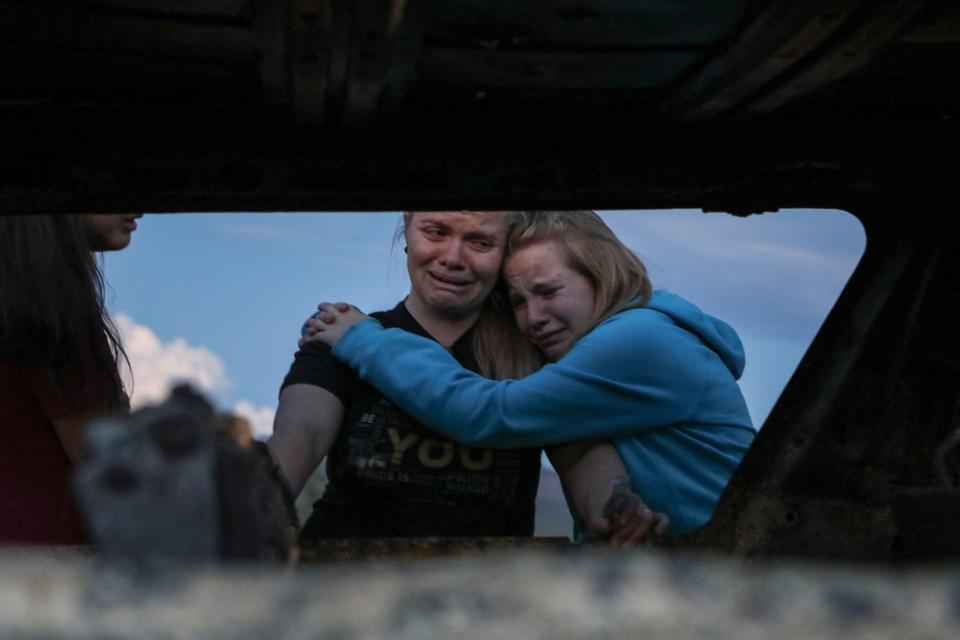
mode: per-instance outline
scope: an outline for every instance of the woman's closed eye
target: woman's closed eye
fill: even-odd
[[[490,251],[496,247],[496,243],[494,241],[487,239],[474,239],[469,241],[471,246],[476,250],[484,252]]]

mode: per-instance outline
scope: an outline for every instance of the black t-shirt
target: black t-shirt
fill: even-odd
[[[342,426],[327,459],[328,486],[301,532],[302,539],[341,537],[533,535],[534,512],[540,465],[540,449],[494,450],[467,447],[442,436],[399,409],[373,387],[359,380],[354,372],[321,347],[309,347],[298,352],[283,385],[312,384],[328,390],[340,399],[345,409]],[[386,327],[395,327],[432,339],[401,302],[393,310],[371,314]],[[451,353],[465,368],[477,369],[469,331],[451,347]]]

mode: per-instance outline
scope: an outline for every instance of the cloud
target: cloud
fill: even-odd
[[[210,395],[224,390],[230,385],[223,362],[213,351],[201,346],[192,346],[183,337],[177,337],[168,342],[162,342],[152,329],[137,322],[127,314],[116,314],[115,321],[132,369],[133,385],[125,378],[127,389],[132,389],[131,404],[134,408],[163,400],[173,386],[179,383],[188,383]]]
[[[707,311],[718,315],[736,327],[768,339],[809,341],[834,303],[863,251],[865,239],[861,224],[849,214],[835,211],[789,211],[746,219],[723,215],[681,211],[604,215],[610,225],[626,244],[637,250],[648,266],[655,286],[669,288],[691,299]]]
[[[207,394],[214,401],[228,390],[231,384],[223,362],[217,354],[205,347],[191,345],[185,338],[177,337],[168,342],[163,342],[150,327],[138,323],[127,314],[119,313],[114,318],[130,362],[133,379],[132,385],[129,371],[124,370],[124,382],[128,390],[132,390],[131,405],[134,409],[164,400],[173,386],[180,383],[188,383]],[[275,408],[257,405],[247,400],[240,400],[233,404],[232,412],[250,421],[255,438],[265,438],[271,434]]]
[[[233,413],[248,420],[251,424],[253,436],[258,439],[265,439],[271,435],[273,427],[274,415],[275,417],[275,407],[257,406],[246,400],[241,400],[234,405],[233,409]]]

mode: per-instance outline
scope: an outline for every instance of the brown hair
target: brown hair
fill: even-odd
[[[473,338],[473,348],[481,375],[497,380],[522,378],[538,370],[544,363],[543,355],[518,329],[507,301],[506,285],[501,281],[487,300],[474,327]]]
[[[126,396],[117,370],[119,360],[127,361],[116,329],[105,309],[103,275],[89,246],[81,215],[13,215],[0,218],[0,360],[46,365],[55,388],[68,397],[82,384],[84,369],[83,353],[91,353],[97,365],[109,373],[113,383],[106,403],[112,410],[126,407]]]
[[[652,294],[652,286],[645,267],[638,257],[622,243],[598,215],[590,210],[570,211],[526,211],[519,214],[509,237],[507,256],[530,244],[545,241],[555,241],[564,248],[568,265],[590,281],[596,293],[593,327],[622,310],[645,305]]]

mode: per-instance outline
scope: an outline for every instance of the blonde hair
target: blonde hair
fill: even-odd
[[[478,368],[478,372],[485,377],[498,380],[503,379],[517,379],[530,374],[542,367],[543,359],[538,349],[521,334],[515,323],[507,298],[506,287],[501,275],[493,290],[484,303],[477,321],[474,325],[471,340],[471,345]],[[413,217],[414,211],[404,211],[400,226],[397,231],[395,240],[403,237],[406,225]],[[501,212],[506,218],[507,238],[517,218],[517,212]]]
[[[517,216],[508,239],[507,257],[524,247],[537,242],[554,241],[564,249],[568,266],[588,279],[596,292],[594,320],[588,331],[604,320],[625,309],[644,306],[652,295],[652,285],[645,267],[638,257],[622,243],[598,215],[590,210],[570,211],[523,211]]]
[[[543,355],[518,329],[507,300],[506,285],[500,282],[485,303],[473,331],[472,344],[479,372],[483,376],[497,380],[522,378],[540,369],[544,363]]]

